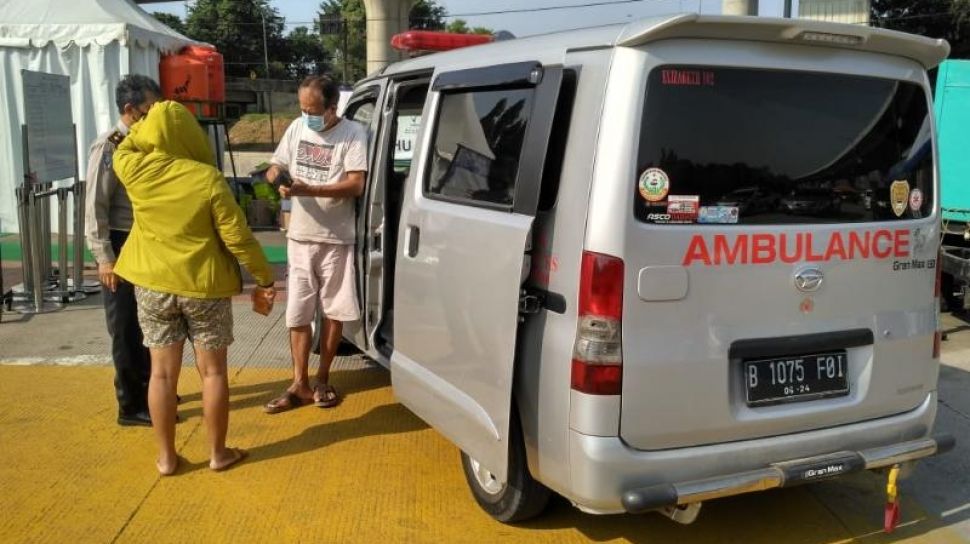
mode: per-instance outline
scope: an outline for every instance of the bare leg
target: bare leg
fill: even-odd
[[[308,373],[308,362],[312,335],[310,325],[290,328],[290,343],[293,368],[293,383],[287,388],[287,392],[281,396],[272,400],[264,407],[264,411],[271,414],[282,412],[308,403],[313,400],[313,391],[310,387]]]
[[[290,328],[290,338],[291,356],[293,364],[294,377],[294,381],[288,390],[305,399],[311,399],[313,393],[310,388],[308,372],[309,362],[310,345],[312,337],[312,332],[310,326],[304,326]]]
[[[167,475],[173,473],[177,467],[178,462],[175,447],[175,428],[177,407],[176,390],[182,362],[184,342],[178,342],[165,347],[151,349],[151,373],[148,395],[149,407],[154,431],[159,448],[159,455],[156,463],[160,474]]]
[[[323,384],[329,383],[329,372],[342,338],[343,322],[326,318],[324,321],[324,328],[321,335],[320,358],[320,363],[317,374],[317,382]]]
[[[200,346],[196,346],[197,367],[203,382],[202,396],[203,400],[203,417],[206,428],[210,451],[210,466],[220,466],[234,458],[233,452],[228,451],[225,444],[229,417],[229,398],[227,372],[227,348],[222,348],[215,350],[206,350]]]

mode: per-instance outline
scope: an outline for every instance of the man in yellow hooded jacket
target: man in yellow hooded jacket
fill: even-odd
[[[245,450],[225,447],[228,419],[227,349],[233,340],[230,297],[241,292],[240,263],[254,276],[258,285],[252,297],[274,298],[273,272],[221,173],[213,165],[213,157],[206,135],[190,112],[179,103],[167,101],[156,103],[142,120],[135,124],[114,153],[114,169],[129,195],[134,213],[134,225],[115,267],[115,273],[135,285],[139,320],[153,361],[149,387],[149,409],[160,451],[156,466],[161,475],[174,474],[179,463],[174,444],[177,384],[185,338],[192,340],[203,385],[203,415],[210,447],[210,469],[222,470],[245,458]]]

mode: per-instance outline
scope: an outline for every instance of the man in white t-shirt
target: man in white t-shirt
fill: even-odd
[[[354,260],[355,228],[355,198],[363,194],[367,164],[367,132],[363,126],[353,121],[340,119],[336,112],[340,91],[331,79],[320,76],[310,76],[301,83],[298,95],[302,116],[289,125],[273,156],[267,178],[273,184],[285,170],[292,180],[291,184],[281,183],[279,189],[281,196],[292,200],[290,223],[287,231],[288,273],[286,323],[289,328],[294,381],[285,393],[265,406],[266,413],[277,413],[310,403],[326,408],[340,404],[340,395],[329,382],[329,370],[342,336],[343,322],[358,320],[359,314],[355,285]],[[312,322],[318,303],[326,317],[320,341],[320,362],[315,385],[311,388],[308,373]]]

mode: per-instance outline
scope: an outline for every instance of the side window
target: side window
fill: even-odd
[[[374,143],[374,134],[372,130],[372,121],[375,113],[377,100],[376,96],[370,95],[365,95],[357,100],[348,104],[343,116],[346,119],[359,123],[366,129],[368,144],[368,150],[372,150]],[[372,154],[368,152],[368,158]]]
[[[421,116],[424,103],[428,93],[428,85],[425,81],[419,83],[403,86],[399,90],[393,126],[394,130],[394,139],[392,143],[394,149],[392,157],[393,163],[393,170],[404,177],[409,172],[415,147],[417,134],[421,125]]]
[[[345,117],[352,120],[360,123],[369,128],[375,109],[375,101],[369,100],[364,102],[360,102],[349,106]]]
[[[538,211],[549,211],[554,207],[557,201],[560,181],[569,131],[578,78],[576,70],[564,70],[560,92],[550,133],[550,139],[544,166],[538,205]]]
[[[512,206],[523,143],[532,107],[534,89],[517,89],[479,90],[443,93],[435,128],[432,152],[432,162],[425,188],[428,196],[508,208]]]

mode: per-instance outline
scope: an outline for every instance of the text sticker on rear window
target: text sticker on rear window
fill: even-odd
[[[708,70],[672,69],[663,69],[661,72],[661,84],[671,86],[715,86],[715,72]]]
[[[670,217],[670,222],[681,223],[693,223],[697,221],[699,212],[699,196],[695,195],[669,195],[668,199],[667,212]]]
[[[649,168],[640,175],[638,186],[641,197],[648,202],[661,202],[667,197],[670,185],[670,181],[666,173],[662,170],[658,168]]]
[[[704,206],[699,208],[698,223],[711,224],[731,224],[738,223],[739,213],[739,208],[736,206]]]

